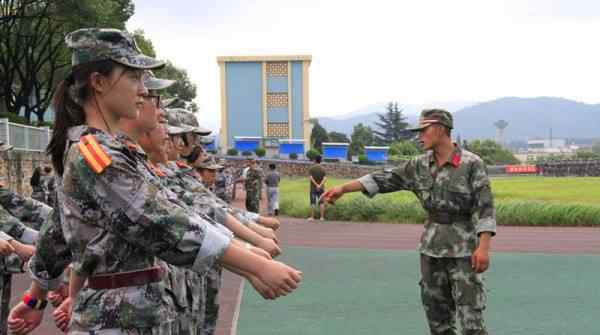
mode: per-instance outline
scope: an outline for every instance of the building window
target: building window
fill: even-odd
[[[289,125],[287,122],[283,123],[268,122],[267,127],[267,136],[269,137],[284,138],[288,138],[289,136]]]
[[[287,76],[288,74],[288,63],[286,62],[269,62],[265,65],[267,66],[266,71],[268,76]]]
[[[267,108],[278,107],[287,107],[288,105],[288,94],[286,93],[267,93]]]

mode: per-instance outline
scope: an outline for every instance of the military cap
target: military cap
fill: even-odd
[[[176,135],[191,132],[191,127],[182,124],[178,116],[177,112],[172,109],[165,109],[167,121],[167,133],[170,135]]]
[[[191,132],[193,132],[203,136],[209,135],[212,131],[206,128],[200,126],[196,117],[193,113],[181,108],[175,108],[171,110],[175,110],[180,120],[181,124],[189,126],[191,128]]]
[[[161,106],[164,108],[172,108],[172,107],[176,102],[180,101],[180,99],[176,97],[173,98],[165,99],[161,101]]]
[[[165,89],[173,85],[175,82],[174,80],[164,79],[159,78],[155,77],[155,76],[152,71],[148,70],[147,72],[146,70],[143,77],[144,85],[148,90],[160,90]]]
[[[223,168],[223,166],[216,163],[213,157],[209,157],[207,158],[199,164],[196,166],[199,168],[213,170],[218,170],[222,168]]]
[[[128,67],[140,69],[153,69],[162,67],[165,63],[145,55],[141,53],[133,38],[128,32],[115,29],[101,28],[84,28],[72,32],[66,35],[65,40],[68,47],[72,49],[72,66],[76,66],[82,64],[90,62],[106,60],[111,60]]]
[[[407,129],[413,131],[420,131],[425,128],[433,124],[440,124],[445,126],[452,130],[453,126],[453,119],[452,114],[445,110],[441,109],[424,109],[421,113],[418,125],[412,128]]]
[[[4,142],[0,141],[0,152],[3,152],[8,151],[13,149],[13,147],[12,145],[4,144]]]

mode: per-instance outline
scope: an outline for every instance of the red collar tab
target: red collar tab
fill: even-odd
[[[459,167],[461,161],[461,157],[460,153],[456,152],[454,152],[451,158],[450,162],[455,168]]]

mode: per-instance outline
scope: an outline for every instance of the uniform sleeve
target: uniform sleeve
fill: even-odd
[[[27,244],[34,244],[38,237],[38,232],[28,227],[19,220],[13,216],[4,208],[0,206],[0,231],[21,242]]]
[[[477,235],[483,232],[489,232],[495,235],[496,233],[496,223],[495,210],[492,191],[491,189],[490,182],[485,165],[484,161],[476,161],[473,165],[473,169],[471,177],[471,183],[474,194],[475,212],[478,212],[478,221],[476,225],[476,231]]]
[[[40,235],[37,243],[35,252],[27,265],[31,278],[39,284],[45,290],[55,290],[62,281],[62,274],[72,261],[72,255],[63,234],[60,220],[59,213],[55,212],[42,226],[40,230]]]
[[[31,223],[32,227],[38,229],[48,218],[52,212],[52,208],[43,203],[31,198],[24,197],[17,193],[5,188],[0,188],[0,205],[6,209],[10,214],[22,222]]]
[[[366,175],[358,179],[364,189],[363,193],[369,197],[372,197],[379,193],[386,193],[403,190],[411,190],[412,179],[411,176],[414,175],[414,161],[411,160],[401,163],[401,165],[391,170],[383,170]]]
[[[2,231],[0,231],[0,240],[5,241],[9,241],[14,239],[14,238]]]
[[[103,228],[120,237],[132,244],[144,249],[169,263],[177,266],[188,267],[197,272],[204,272],[218,260],[229,246],[231,239],[225,236],[200,217],[171,202],[159,186],[148,183],[137,170],[134,163],[120,151],[111,151],[112,163],[100,174],[95,174],[81,158],[75,164],[74,171],[80,174],[72,178],[81,182],[75,187],[82,188],[68,190],[65,184],[65,191],[75,197],[82,191],[100,205],[104,213],[110,213],[111,217],[110,224]]]

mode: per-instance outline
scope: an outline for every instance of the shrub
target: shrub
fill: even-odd
[[[314,160],[320,153],[319,151],[313,148],[314,149],[311,149],[306,152],[306,156],[309,160],[314,161]]]
[[[292,160],[296,160],[298,159],[298,155],[295,153],[291,153],[289,156],[290,159]]]
[[[255,154],[259,157],[264,157],[266,154],[266,150],[263,148],[258,148],[254,150]]]
[[[227,150],[227,155],[232,156],[237,156],[238,154],[238,150],[234,148],[231,148]]]

